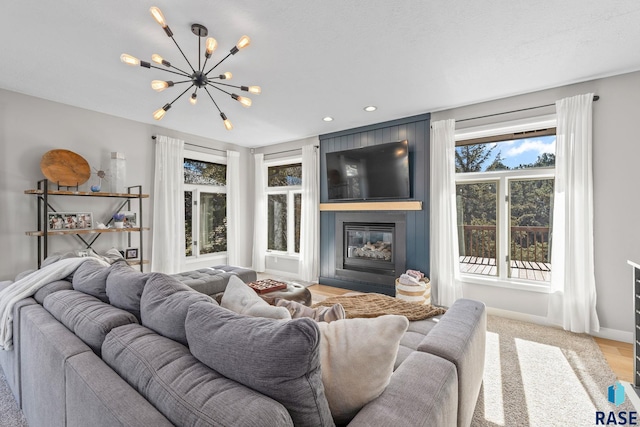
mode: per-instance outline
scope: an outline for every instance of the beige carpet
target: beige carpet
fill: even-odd
[[[617,408],[607,400],[607,388],[617,380],[592,337],[587,335],[575,334],[558,329],[492,316],[488,316],[486,360],[483,386],[477,403],[472,426],[590,426],[595,424],[596,411],[608,411],[634,410],[628,399]]]

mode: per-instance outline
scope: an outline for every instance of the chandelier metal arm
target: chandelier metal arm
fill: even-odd
[[[208,85],[226,94],[230,96],[232,96],[232,94],[220,88],[209,82],[208,81]]]
[[[191,64],[173,36],[169,37],[171,38],[184,58],[187,63],[194,73],[196,72],[192,65]]]
[[[179,95],[172,101],[168,104],[171,105],[174,103],[187,92],[194,86],[196,85],[192,84]]]
[[[206,87],[202,88],[204,89],[220,113],[222,113],[218,105]]]
[[[150,65],[150,67],[156,69],[171,73],[182,76],[183,77],[189,77],[191,76],[187,73],[179,69],[180,73],[170,70],[152,65]]]
[[[235,88],[237,89],[241,89],[241,91],[243,87],[241,86],[237,86],[225,83],[219,82],[220,81],[217,81],[213,82],[209,82],[209,84],[216,85],[223,85],[229,87]]]
[[[215,65],[204,74],[207,75],[212,71],[219,65],[223,62],[230,56],[233,54],[231,53],[229,53]]]

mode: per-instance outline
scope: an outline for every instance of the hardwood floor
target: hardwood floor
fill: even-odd
[[[633,383],[633,348],[632,344],[602,338],[594,337],[610,367],[619,380]],[[319,284],[315,284],[308,287],[312,294],[324,297],[330,297],[344,294],[352,291]]]

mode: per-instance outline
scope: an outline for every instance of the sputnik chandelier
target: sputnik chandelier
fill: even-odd
[[[186,61],[192,72],[185,71],[173,65],[158,54],[152,54],[152,61],[157,64],[166,67],[162,68],[127,54],[121,54],[121,61],[129,65],[147,68],[153,68],[178,75],[186,79],[181,81],[152,80],[151,85],[152,89],[161,92],[170,87],[181,84],[190,84],[185,90],[172,101],[153,113],[154,119],[161,120],[174,103],[193,88],[195,88],[190,98],[190,103],[194,106],[197,102],[199,89],[204,90],[212,101],[219,112],[226,130],[232,130],[233,126],[226,116],[220,109],[208,88],[214,88],[228,95],[245,107],[249,107],[253,104],[251,99],[227,91],[223,87],[236,88],[256,95],[261,93],[261,88],[257,86],[237,86],[221,82],[232,78],[232,74],[228,71],[218,75],[210,74],[230,56],[235,54],[250,44],[250,39],[247,35],[242,36],[234,47],[230,50],[228,54],[208,70],[204,71],[207,64],[217,47],[217,41],[212,37],[206,38],[205,45],[204,62],[201,61],[202,38],[208,37],[208,30],[202,24],[193,23],[190,30],[198,37],[198,69],[194,68],[174,38],[173,33],[169,27],[160,9],[152,6],[150,10],[152,16],[164,30],[167,36],[171,38]]]

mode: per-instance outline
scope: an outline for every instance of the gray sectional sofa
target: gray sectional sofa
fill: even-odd
[[[31,427],[84,426],[285,426],[294,425],[334,425],[323,401],[322,385],[318,383],[318,327],[311,319],[296,319],[289,322],[289,333],[281,333],[281,322],[238,315],[220,307],[211,296],[221,290],[201,282],[201,293],[183,283],[189,276],[173,277],[158,273],[143,274],[120,261],[108,267],[83,263],[69,280],[52,282],[13,307],[13,350],[0,352],[0,363],[12,391]],[[362,408],[348,426],[469,426],[482,380],[486,326],[485,305],[472,300],[457,300],[442,317],[411,323],[401,341],[390,382],[382,394]],[[257,341],[240,331],[244,323],[255,330],[279,329],[278,340],[262,337]],[[256,276],[250,270],[227,268],[228,277],[234,274],[250,280]],[[240,375],[237,368],[255,362],[255,375]],[[288,363],[268,360],[269,354],[281,354],[285,349]],[[208,281],[205,275],[194,279]],[[234,322],[235,328],[223,327]]]

